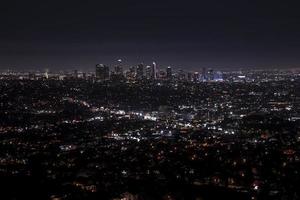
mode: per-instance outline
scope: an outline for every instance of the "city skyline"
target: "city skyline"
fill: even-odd
[[[279,65],[265,66],[264,67],[260,66],[248,66],[244,65],[238,66],[227,66],[207,65],[203,65],[195,66],[191,67],[183,65],[172,65],[169,63],[163,63],[152,60],[149,60],[149,62],[142,61],[140,62],[130,62],[122,60],[122,68],[124,72],[128,71],[132,68],[136,68],[141,64],[146,67],[151,66],[153,62],[157,63],[157,69],[159,70],[163,69],[165,70],[169,67],[175,70],[183,70],[186,72],[200,72],[204,68],[208,69],[212,69],[220,71],[238,71],[261,70],[284,70],[282,71],[291,70],[299,70],[300,66],[294,66],[290,65],[290,66],[283,67]],[[57,73],[62,72],[66,73],[67,72],[73,72],[76,70],[82,72],[90,73],[95,71],[95,65],[100,65],[98,64],[109,66],[112,72],[117,65],[118,61],[122,59],[118,58],[113,61],[103,62],[98,62],[94,63],[87,67],[82,66],[78,65],[66,66],[55,65],[31,66],[26,67],[16,66],[12,66],[0,67],[0,72],[45,72],[45,71]]]

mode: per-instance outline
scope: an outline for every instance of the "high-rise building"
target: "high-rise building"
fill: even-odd
[[[144,75],[144,66],[142,63],[137,66],[136,75],[136,79],[140,80],[143,79]]]
[[[169,65],[166,70],[166,78],[169,80],[173,79],[172,78],[172,69]]]
[[[103,64],[97,64],[96,67],[96,79],[103,81],[105,80],[109,80],[110,76],[109,78],[109,67]]]
[[[151,79],[155,79],[153,80],[157,79],[157,66],[155,62],[153,62],[151,68],[152,66],[152,70]]]
[[[123,76],[123,72],[122,61],[120,58],[118,61],[117,59],[117,63],[115,67],[114,74],[114,75],[119,76],[121,76],[119,77]]]
[[[146,78],[147,79],[151,79],[152,77],[152,67],[150,66],[146,66],[146,74],[145,72],[146,76],[145,74]]]

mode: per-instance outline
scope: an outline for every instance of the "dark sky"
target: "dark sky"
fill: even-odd
[[[91,1],[85,0],[61,1],[42,1],[8,0],[0,4],[0,70],[12,67],[19,69],[42,69],[46,68],[55,69],[93,69],[96,63],[111,64],[120,57],[128,64],[146,63],[155,60],[161,66],[171,65],[188,69],[195,69],[201,67],[278,67],[300,67],[300,4],[295,1],[284,0],[280,1],[251,0],[247,1],[243,0],[236,1],[224,0],[189,1],[167,0],[154,1],[146,0],[121,0]]]

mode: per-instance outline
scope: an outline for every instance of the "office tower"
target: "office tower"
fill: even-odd
[[[105,80],[109,80],[110,76],[109,78],[109,67],[105,65],[101,64],[97,64],[96,67],[96,79],[103,81]]]
[[[150,66],[146,66],[146,79],[151,79],[152,77],[152,67]]]
[[[157,80],[157,66],[155,62],[153,62],[151,68],[152,66],[152,70],[151,79],[155,80],[156,78]]]
[[[169,80],[173,79],[172,78],[172,69],[169,65],[166,70],[166,78]]]
[[[116,63],[114,74],[118,76],[123,76],[123,72],[122,61],[120,58],[118,61],[117,59],[117,65]]]
[[[139,64],[137,67],[136,74],[136,79],[140,80],[143,79],[144,75],[144,65],[143,64]]]

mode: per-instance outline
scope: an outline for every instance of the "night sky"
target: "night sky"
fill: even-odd
[[[195,69],[202,67],[227,68],[241,68],[272,67],[283,68],[300,66],[300,4],[295,1],[284,0],[280,1],[253,1],[208,0],[188,1],[166,0],[154,1],[138,0],[74,1],[43,1],[9,0],[0,4],[0,69],[12,68],[19,69],[94,69],[95,63],[113,64],[119,57],[128,65],[144,62],[146,64],[154,60],[162,67],[168,65],[178,68]]]

